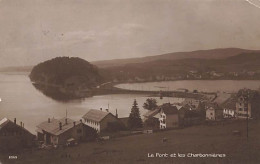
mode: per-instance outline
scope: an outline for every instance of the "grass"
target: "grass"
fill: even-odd
[[[0,156],[2,163],[31,163],[36,164],[40,163],[45,164],[56,164],[60,163],[64,164],[68,163],[101,164],[132,164],[136,163],[145,164],[190,163],[206,164],[211,163],[243,164],[250,163],[260,163],[260,134],[259,129],[260,125],[260,121],[251,121],[249,125],[249,139],[247,142],[246,131],[246,121],[237,121],[224,125],[220,125],[208,126],[204,125],[191,127],[183,129],[166,131],[150,134],[144,134],[112,139],[101,144],[95,142],[89,143],[83,143],[75,147],[52,149],[54,150],[46,150],[28,151],[18,154],[18,159],[14,160],[8,160],[8,155],[4,155]],[[161,158],[157,157],[153,158],[148,158],[148,153],[169,153],[181,153],[185,154],[190,153],[213,153],[226,154],[226,158]],[[241,136],[236,136],[232,134],[232,130],[238,130],[242,132]],[[162,142],[162,138],[167,138],[167,142]]]

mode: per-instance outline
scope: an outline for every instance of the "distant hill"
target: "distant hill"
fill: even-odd
[[[123,66],[128,64],[139,63],[143,63],[155,61],[160,60],[169,60],[190,59],[190,58],[195,59],[222,59],[234,56],[241,54],[256,53],[260,52],[260,50],[250,50],[235,48],[224,48],[222,49],[201,50],[200,50],[188,52],[177,52],[159,55],[136,58],[121,59],[107,60],[90,62],[94,65],[95,65],[100,68],[112,67],[119,66]],[[13,66],[15,67],[6,67],[0,68],[0,72],[29,72],[32,70],[33,66],[25,66],[17,67]]]
[[[122,66],[118,66],[103,68],[101,72],[105,78],[111,80],[115,79],[120,82],[133,81],[153,81],[172,80],[195,79],[260,79],[260,53],[246,53],[244,54],[240,54],[238,55],[220,59],[207,59],[193,58],[173,60],[159,60],[147,62],[139,63],[126,64]]]
[[[187,52],[179,52],[171,53],[160,55],[143,57],[139,58],[119,59],[112,60],[108,60],[92,62],[95,66],[96,65],[101,68],[118,66],[122,66],[127,64],[136,63],[141,63],[150,62],[158,60],[175,60],[191,58],[208,59],[222,59],[241,54],[250,53],[255,53],[260,52],[260,50],[250,50],[235,48],[226,48],[224,49],[216,49],[206,50],[202,50]]]

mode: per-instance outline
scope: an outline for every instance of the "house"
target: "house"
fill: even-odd
[[[159,119],[161,115],[160,114],[160,110],[161,110],[159,106],[158,108],[157,108],[153,110],[149,110],[143,115],[144,117],[144,128],[147,129],[158,129],[160,128],[160,124]]]
[[[160,115],[159,119],[160,125],[160,129],[172,128],[180,126],[179,125],[179,120],[178,111],[177,107],[174,106],[169,103],[165,104],[163,104],[160,108]]]
[[[124,124],[115,116],[109,112],[108,111],[102,111],[102,108],[99,110],[92,109],[87,112],[82,118],[84,119],[84,123],[89,126],[93,128],[99,133],[103,131],[109,130],[108,129],[112,126],[119,126]],[[119,125],[114,125],[117,124]]]
[[[49,118],[48,120],[41,123],[37,126],[37,137],[38,141],[42,141],[47,145],[62,145],[67,144],[68,140],[73,139],[79,142],[80,141],[92,140],[96,137],[96,133],[95,130],[90,127],[86,126],[82,121],[77,121],[77,122],[68,118],[56,119],[51,119]]]
[[[24,128],[24,123],[21,122],[20,125],[17,125],[16,122],[16,117],[13,122],[10,120],[6,118],[3,118],[0,122],[0,151],[10,151],[17,150],[29,147],[32,147],[34,142],[35,136],[29,132],[29,131]]]
[[[237,94],[236,109],[236,113],[238,118],[247,118],[247,116],[250,118],[260,118],[260,99],[260,95],[258,91],[255,91],[247,89],[241,89]]]
[[[203,122],[204,122],[205,118],[205,111],[201,110],[190,110],[189,106],[187,107],[188,106],[184,106],[179,109],[178,108],[179,116],[179,126],[188,126],[200,124]]]
[[[236,98],[237,97],[233,96],[231,97],[225,101],[225,102],[221,104],[221,106],[223,109],[223,117],[226,118],[235,118],[236,116]]]
[[[206,120],[214,120],[212,121],[221,120],[223,117],[223,110],[218,104],[214,103],[209,103],[211,104],[207,104],[206,107]]]
[[[182,106],[186,106],[187,107],[191,109],[189,110],[198,110],[200,108],[201,102],[202,101],[191,98],[184,98],[186,99],[182,102]]]

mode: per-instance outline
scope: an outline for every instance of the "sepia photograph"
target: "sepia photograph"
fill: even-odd
[[[0,0],[0,164],[260,164],[260,0]]]

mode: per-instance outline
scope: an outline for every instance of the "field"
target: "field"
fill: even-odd
[[[212,125],[209,126],[205,125],[191,127],[183,129],[166,131],[149,134],[143,134],[112,139],[102,143],[93,142],[91,143],[83,143],[74,147],[61,148],[49,150],[26,151],[17,155],[17,159],[8,159],[8,155],[1,155],[0,161],[3,163],[23,163],[27,164],[31,163],[35,164],[40,163],[44,164],[57,163],[67,164],[65,163],[104,164],[108,163],[115,164],[131,164],[136,163],[144,164],[191,163],[205,164],[212,163],[235,164],[260,163],[260,121],[255,121],[251,120],[249,124],[249,136],[248,141],[246,135],[246,121],[236,121],[228,124]],[[148,153],[150,154],[162,153],[175,154],[178,156],[178,153],[185,154],[191,153],[196,154],[200,153],[205,154],[209,154],[213,153],[226,155],[226,157],[220,158],[207,157],[203,158],[194,157],[148,157]],[[242,135],[235,135],[231,133],[235,130],[239,130]],[[167,138],[167,142],[162,142],[163,138]]]

